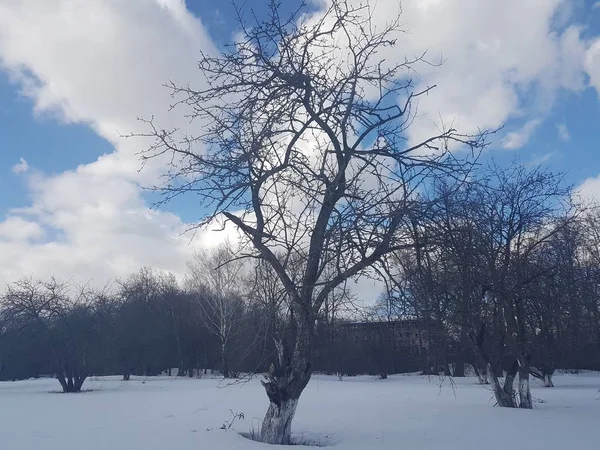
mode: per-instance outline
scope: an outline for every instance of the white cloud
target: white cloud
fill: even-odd
[[[563,142],[567,142],[571,139],[570,133],[566,125],[567,124],[562,123],[557,125],[557,131],[559,139]]]
[[[576,191],[582,201],[586,202],[598,204],[600,203],[600,175],[588,178],[581,183],[577,188]]]
[[[521,148],[527,144],[537,128],[541,123],[541,119],[534,119],[527,122],[520,130],[511,132],[504,137],[502,141],[502,147],[506,149],[512,150]]]
[[[65,122],[85,123],[115,146],[115,150],[94,162],[57,175],[27,174],[32,204],[12,213],[0,226],[5,230],[0,245],[0,283],[30,273],[101,280],[126,274],[144,264],[181,273],[195,245],[209,245],[216,240],[201,234],[188,246],[189,236],[180,236],[187,225],[174,214],[151,211],[141,197],[140,185],[156,181],[160,167],[154,163],[138,174],[139,162],[136,153],[146,145],[144,141],[119,139],[119,133],[140,131],[136,117],[154,115],[163,126],[190,125],[165,112],[171,100],[161,84],[167,80],[185,83],[199,79],[196,64],[199,48],[209,52],[215,50],[201,22],[187,11],[183,0],[71,1],[24,0],[0,3],[0,64],[21,87],[23,93],[33,100],[36,114],[50,114]],[[497,127],[510,118],[521,118],[526,124],[508,143],[516,149],[531,136],[541,115],[550,108],[559,89],[577,90],[583,88],[583,62],[588,72],[597,67],[597,87],[600,83],[600,65],[581,39],[579,27],[571,26],[561,32],[552,28],[553,19],[563,4],[562,0],[435,0],[405,0],[403,21],[408,31],[388,53],[380,55],[390,60],[420,54],[428,48],[433,61],[440,55],[447,61],[441,68],[421,66],[416,81],[420,86],[438,84],[438,88],[419,102],[419,117],[411,131],[413,137],[426,135],[438,117],[466,132]],[[396,0],[380,0],[375,9],[375,21],[384,23],[397,6]],[[35,226],[17,238],[15,220]],[[525,91],[535,100],[525,104],[521,95]]]
[[[481,128],[496,128],[512,118],[521,118],[525,121],[545,115],[553,105],[559,89],[578,90],[584,89],[583,62],[585,44],[580,37],[581,27],[572,25],[559,30],[554,28],[556,15],[565,11],[561,0],[534,0],[524,2],[520,0],[438,0],[434,1],[406,0],[401,3],[404,13],[402,19],[407,33],[398,37],[397,46],[384,55],[390,60],[405,55],[417,55],[429,49],[429,58],[434,61],[444,58],[443,67],[420,66],[414,79],[422,86],[438,85],[436,90],[420,100],[418,110],[420,117],[411,130],[414,138],[430,135],[433,121],[438,123],[440,116],[445,124],[452,124],[462,132],[475,132]],[[381,25],[390,19],[390,11],[396,11],[396,0],[379,0],[375,9],[374,19]]]
[[[585,68],[590,78],[590,83],[596,90],[599,96],[600,94],[600,38],[596,38],[591,44],[587,50],[585,54]]]
[[[166,113],[170,100],[167,90],[161,87],[166,80],[189,81],[197,75],[196,64],[198,50],[213,51],[213,46],[200,21],[187,11],[184,2],[177,0],[110,2],[91,0],[87,2],[27,0],[0,3],[0,64],[33,102],[36,114],[51,114],[63,121],[86,124],[114,145],[115,150],[94,162],[57,175],[28,174],[31,205],[11,213],[2,223],[3,239],[0,243],[0,283],[31,273],[44,277],[53,274],[85,281],[92,278],[101,283],[112,277],[125,275],[145,264],[181,273],[196,244],[188,245],[190,237],[181,235],[187,225],[172,214],[152,211],[142,200],[140,185],[154,182],[158,174],[157,165],[151,165],[141,172],[137,152],[148,143],[135,139],[121,139],[119,133],[141,131],[136,117],[149,117],[152,113],[166,126],[177,125]],[[47,230],[48,239],[42,242],[33,240],[33,231],[17,234],[19,219]]]
[[[20,243],[27,241],[39,239],[43,237],[45,233],[42,227],[36,222],[30,221],[18,216],[12,216],[0,223],[0,248],[2,245],[2,241],[9,242],[16,242]]]
[[[15,174],[19,174],[27,172],[29,169],[29,165],[27,161],[23,158],[21,157],[19,161],[19,162],[12,166],[11,171]]]

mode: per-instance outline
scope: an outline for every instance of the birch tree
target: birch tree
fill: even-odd
[[[224,378],[230,378],[230,355],[232,342],[235,336],[240,330],[243,308],[240,283],[243,279],[243,261],[235,258],[230,247],[225,245],[204,253],[197,253],[188,264],[187,278],[186,282],[189,293],[193,295],[194,317],[219,339],[220,345],[221,366]]]

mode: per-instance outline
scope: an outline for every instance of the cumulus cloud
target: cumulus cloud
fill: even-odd
[[[11,213],[2,225],[4,239],[0,243],[0,283],[29,273],[105,281],[109,278],[124,275],[145,265],[181,273],[196,244],[181,234],[189,226],[172,214],[154,211],[143,202],[140,186],[155,183],[159,172],[157,165],[149,165],[141,173],[137,152],[148,144],[140,139],[122,139],[119,134],[142,131],[136,117],[148,117],[153,114],[166,126],[175,126],[174,118],[166,115],[170,99],[162,84],[169,79],[180,82],[191,80],[196,74],[198,50],[213,51],[213,45],[200,20],[188,12],[183,2],[178,0],[111,2],[92,0],[86,2],[28,0],[0,4],[0,64],[20,86],[23,94],[33,99],[36,114],[49,114],[63,122],[86,124],[114,145],[114,152],[100,157],[97,161],[57,175],[47,175],[42,172],[28,175],[31,204]],[[48,240],[37,242],[17,236],[14,231],[18,223],[16,217],[26,217],[27,222],[48,230]]]
[[[11,171],[15,174],[19,174],[27,172],[29,169],[29,165],[27,161],[23,158],[21,157],[19,161],[19,162],[12,166]]]
[[[541,123],[541,119],[534,119],[527,122],[520,130],[511,132],[504,137],[502,141],[502,147],[506,149],[512,150],[521,148],[527,144],[535,131]]]
[[[399,37],[396,48],[388,50],[387,59],[417,55],[428,49],[428,58],[433,62],[444,60],[442,67],[424,65],[417,68],[418,75],[414,78],[420,86],[438,86],[433,92],[419,101],[418,109],[419,119],[414,125],[411,132],[415,138],[427,137],[440,121],[464,132],[475,133],[481,128],[496,128],[511,119],[520,119],[526,122],[547,113],[553,105],[558,91],[564,89],[577,91],[585,88],[583,68],[585,45],[581,38],[581,29],[578,25],[563,26],[560,30],[556,28],[556,15],[564,12],[562,0],[549,0],[525,2],[518,0],[461,0],[404,0],[402,4],[406,33]],[[397,10],[396,0],[379,0],[375,9],[374,19],[382,24],[389,20],[390,12]]]
[[[16,242],[21,243],[42,238],[44,235],[44,229],[36,222],[30,221],[20,216],[12,216],[0,223],[0,247],[2,241],[9,242]]]
[[[592,87],[594,87],[598,94],[600,95],[600,38],[596,38],[598,39],[593,40],[590,45],[585,54],[585,68],[590,78],[590,83]]]
[[[576,191],[582,201],[586,202],[598,204],[600,201],[600,174],[598,176],[585,179],[577,188]]]
[[[23,94],[33,100],[35,114],[49,114],[60,122],[85,124],[114,145],[114,151],[93,162],[56,175],[27,173],[31,203],[9,214],[0,225],[0,283],[30,273],[101,280],[124,275],[146,264],[181,274],[193,250],[218,241],[203,232],[192,238],[180,234],[190,226],[174,214],[153,210],[143,201],[140,186],[156,183],[161,169],[158,161],[139,172],[138,151],[148,144],[140,139],[121,139],[119,133],[142,131],[135,117],[155,115],[161,126],[193,126],[166,112],[171,99],[161,85],[169,79],[181,84],[197,80],[198,49],[213,53],[214,46],[200,19],[189,12],[183,0],[73,1],[26,0],[0,3],[0,66],[18,83]],[[554,18],[561,8],[562,0],[461,0],[404,0],[403,5],[407,33],[398,40],[398,46],[381,57],[396,59],[421,54],[428,49],[431,61],[446,60],[442,67],[422,65],[414,76],[419,87],[437,84],[438,88],[418,103],[418,119],[411,130],[411,139],[428,135],[439,118],[465,132],[497,127],[511,118],[521,118],[526,124],[506,142],[513,149],[523,145],[539,125],[537,117],[551,107],[559,89],[577,90],[583,88],[583,67],[600,87],[600,58],[581,39],[579,26],[554,29]],[[396,0],[379,0],[374,12],[375,22],[382,25],[397,6]],[[30,230],[18,236],[19,223]]]

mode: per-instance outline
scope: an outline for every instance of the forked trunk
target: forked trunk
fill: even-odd
[[[80,392],[83,384],[86,378],[85,376],[72,376],[70,375],[66,377],[62,373],[58,373],[57,378],[61,386],[64,393],[73,393]]]
[[[490,364],[487,369],[487,372],[491,381],[493,390],[498,406],[502,407],[515,408],[516,406],[514,391],[514,382],[518,369],[518,364],[515,360],[505,375],[503,387],[500,383],[499,379]]]
[[[497,372],[490,359],[485,352],[483,345],[484,327],[482,327],[477,337],[472,337],[479,359],[482,363],[478,372],[476,365],[473,366],[482,384],[486,381],[490,382],[498,406],[502,407],[515,408],[516,406],[514,391],[514,381],[519,368],[518,360],[514,360],[504,378],[504,384],[502,385]]]
[[[76,378],[75,376],[74,391],[75,392],[80,392],[83,384],[86,378],[86,376],[77,376]]]

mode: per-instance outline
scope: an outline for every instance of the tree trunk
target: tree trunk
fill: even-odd
[[[80,392],[83,384],[86,378],[86,376],[84,375],[82,376],[76,376],[74,379],[74,388],[73,392]]]
[[[124,380],[122,381],[129,381],[130,379],[131,374],[129,373],[123,373],[122,379]]]
[[[298,398],[281,402],[279,406],[271,401],[262,425],[261,432],[261,441],[265,443],[272,444],[288,445],[292,444],[291,435],[291,424],[297,408]]]
[[[515,360],[507,372],[505,377],[504,386],[503,390],[506,398],[510,400],[508,403],[508,407],[516,407],[514,388],[514,382],[518,371],[519,365],[517,360]],[[488,372],[492,369],[490,368]]]
[[[83,384],[87,376],[74,376],[70,374],[66,376],[62,373],[57,374],[57,378],[62,387],[63,393],[73,393],[80,392]]]
[[[541,365],[538,369],[530,366],[530,374],[541,381],[544,387],[554,387],[552,379],[553,374],[555,370],[545,365]]]
[[[525,356],[520,362],[519,369],[519,408],[526,409],[533,409],[533,403],[531,395],[530,384],[529,380],[530,374],[529,364]]]
[[[503,407],[514,408],[516,407],[514,391],[514,382],[518,369],[518,362],[515,360],[507,372],[504,381],[504,386],[501,385],[497,375],[494,371],[492,365],[488,364],[487,372],[491,381],[493,390],[498,406]]]
[[[72,375],[69,374],[67,378],[67,392],[74,392],[74,384]]]
[[[472,363],[472,367],[478,379],[479,383],[483,385],[490,384],[490,383],[487,370],[485,366],[483,365],[479,365],[476,363]]]
[[[291,356],[286,354],[284,345],[280,345],[278,349],[279,367],[276,369],[273,363],[265,376],[267,381],[260,381],[264,387],[270,402],[269,407],[262,424],[260,440],[265,443],[281,445],[291,444],[291,425],[297,406],[299,397],[310,380],[312,373],[312,365],[309,360],[311,349],[313,332],[308,320],[299,326],[295,340],[296,346]]]
[[[456,362],[455,361],[453,376],[456,377],[465,377],[465,363],[461,360]]]
[[[223,361],[223,368],[222,370],[224,379],[225,378],[230,378],[230,372],[228,367],[226,361]]]
[[[452,375],[450,368],[450,366],[447,360],[444,360],[443,366],[443,370],[444,376],[451,377]]]
[[[65,378],[63,373],[58,373],[57,376],[57,378],[59,382],[61,385],[63,392],[68,392],[68,386]]]
[[[544,378],[543,383],[544,387],[554,387],[554,385],[552,379],[552,374],[550,373],[548,373],[544,375]]]
[[[230,378],[230,374],[227,355],[227,346],[225,342],[226,341],[222,341],[221,348],[222,369],[223,377],[226,378]]]
[[[490,384],[489,377],[487,371],[484,371],[484,373],[483,371],[479,377],[478,375],[480,384],[485,385],[486,385]]]

